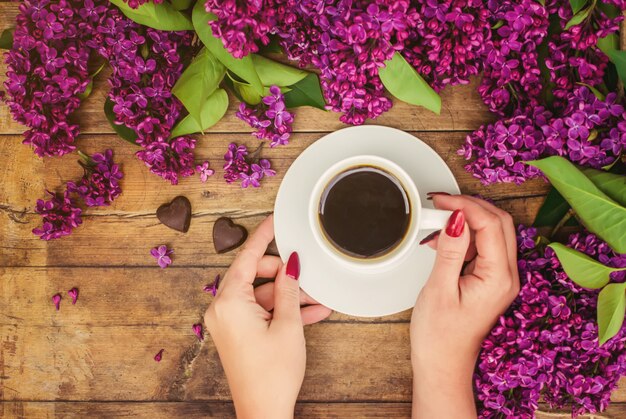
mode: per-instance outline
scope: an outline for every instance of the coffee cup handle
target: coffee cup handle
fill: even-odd
[[[446,225],[453,211],[426,208],[422,208],[421,213],[419,229],[422,230],[438,230],[443,229]]]

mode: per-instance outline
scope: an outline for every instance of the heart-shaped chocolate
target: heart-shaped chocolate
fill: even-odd
[[[189,230],[191,218],[191,203],[185,196],[177,196],[168,204],[161,205],[157,210],[156,215],[160,222],[168,227],[178,231],[186,233]]]
[[[215,223],[213,229],[213,240],[215,249],[217,253],[224,253],[232,250],[242,245],[247,238],[248,234],[247,230],[243,226],[236,224],[229,218],[225,217],[220,217]]]

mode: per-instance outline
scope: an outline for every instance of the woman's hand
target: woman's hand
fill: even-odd
[[[231,391],[238,418],[291,418],[305,372],[306,354],[303,325],[317,322],[325,318],[331,313],[330,309],[320,305],[299,289],[298,279],[300,267],[297,253],[293,252],[285,266],[278,257],[263,255],[273,238],[273,217],[270,216],[261,223],[256,232],[252,234],[226,273],[221,283],[216,297],[205,314],[205,323],[218,351]],[[275,281],[253,288],[253,282],[256,277],[270,278],[276,277]]]
[[[516,236],[512,219],[509,214],[482,200],[466,196],[449,196],[445,194],[432,194],[435,206],[440,209],[454,210],[446,228],[437,235],[431,236],[428,244],[437,251],[435,264],[429,279],[418,298],[412,315],[411,326],[412,363],[414,371],[413,413],[416,418],[460,418],[477,417],[472,390],[472,374],[482,342],[499,317],[511,303],[519,291]]]

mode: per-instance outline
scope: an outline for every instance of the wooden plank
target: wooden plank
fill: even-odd
[[[77,417],[96,417],[119,418],[136,417],[156,419],[183,418],[214,418],[219,419],[234,418],[234,410],[231,403],[221,402],[163,402],[159,403],[149,402],[144,403],[122,402],[105,403],[87,402],[0,402],[0,416],[8,418],[23,419],[40,419],[54,417],[72,418]],[[411,403],[321,403],[299,402],[296,407],[295,417],[301,419],[317,419],[321,418],[346,419],[350,418],[361,419],[409,419],[411,415]],[[626,416],[626,406],[622,404],[612,404],[604,414],[579,416],[578,419],[618,419]],[[550,412],[543,409],[537,412],[536,419],[567,419],[572,417],[569,413]]]
[[[384,125],[394,126],[407,130],[474,130],[487,121],[494,120],[494,116],[489,112],[477,93],[478,79],[474,78],[469,85],[447,88],[442,93],[442,110],[439,116],[423,108],[396,101],[392,110],[388,112],[373,122]],[[103,71],[97,78],[91,95],[76,114],[75,120],[80,121],[82,131],[86,133],[113,133],[103,113],[103,104],[109,89],[106,80],[111,71]],[[331,131],[346,126],[339,119],[339,114],[306,107],[297,109],[294,130],[299,131]],[[231,96],[230,106],[225,118],[212,128],[210,132],[248,132],[251,128],[234,116],[240,103]],[[0,3],[0,31],[15,25],[15,18],[19,5],[15,3]],[[23,132],[25,128],[11,119],[7,106],[1,106],[0,111],[0,132],[14,134]],[[0,67],[0,74],[6,73],[6,67],[4,63]]]
[[[0,266],[104,266],[154,266],[154,260],[148,252],[154,246],[165,244],[174,249],[174,266],[225,266],[232,262],[235,252],[216,254],[214,250],[211,232],[216,219],[225,214],[229,216],[252,232],[256,226],[272,210],[269,204],[265,209],[231,209],[227,207],[222,211],[195,210],[190,229],[186,234],[169,229],[158,222],[154,213],[155,209],[136,214],[94,214],[85,216],[83,225],[76,229],[71,236],[47,242],[41,240],[30,231],[40,223],[40,217],[35,214],[26,214],[20,218],[12,219],[9,215],[0,217]],[[532,198],[521,198],[499,202],[500,206],[513,214],[518,223],[530,224],[543,200],[543,196]]]
[[[156,325],[111,327],[96,325],[83,325],[34,327],[6,326],[1,327],[0,375],[3,379],[0,388],[0,400],[48,400],[135,401],[158,400],[178,401],[185,400],[229,401],[230,395],[219,359],[210,337],[200,343],[193,334],[189,325],[166,326]],[[308,347],[307,372],[300,395],[302,401],[378,401],[393,402],[410,401],[412,376],[409,358],[409,324],[398,323],[380,324],[350,324],[322,323],[305,328]],[[151,359],[160,348],[165,348],[163,360],[157,364]],[[62,316],[74,307],[65,307],[63,311],[44,314],[54,319]],[[613,401],[625,401],[623,388],[614,394]]]
[[[197,176],[182,179],[179,185],[173,185],[152,173],[133,155],[140,149],[112,135],[93,135],[79,137],[78,148],[89,154],[110,148],[114,150],[116,162],[120,163],[125,175],[121,184],[123,192],[111,207],[97,208],[88,208],[86,214],[114,213],[128,215],[136,215],[155,211],[159,205],[182,193],[190,199],[195,210],[214,212],[218,210],[253,209],[270,210],[285,172],[302,151],[321,137],[323,133],[294,134],[292,142],[287,146],[272,149],[265,146],[261,155],[270,159],[278,174],[274,177],[264,179],[262,188],[244,190],[237,184],[228,185],[223,179],[223,156],[230,142],[247,145],[252,152],[261,142],[247,134],[214,134],[202,136],[198,141],[196,152],[196,162],[208,160],[217,173],[203,184]],[[0,167],[0,205],[9,206],[12,210],[20,212],[26,208],[31,210],[37,198],[44,196],[44,189],[61,191],[68,180],[78,180],[84,171],[76,162],[78,155],[74,153],[58,158],[38,158],[27,145],[23,145],[19,136],[3,137],[0,143],[0,152],[10,157]],[[445,160],[455,176],[463,192],[469,194],[480,194],[487,198],[497,200],[531,196],[548,193],[548,185],[545,181],[537,179],[518,186],[511,184],[498,184],[485,187],[463,168],[467,161],[456,153],[464,142],[466,133],[460,132],[432,133],[428,132],[414,132],[413,134],[429,145]]]
[[[182,325],[190,326],[202,320],[203,314],[213,297],[202,290],[204,284],[211,283],[216,274],[225,272],[226,268],[182,268],[172,267],[164,270],[156,267],[148,268],[0,268],[0,325],[19,327],[36,327],[53,326],[64,327],[97,325],[113,327],[126,326],[148,326],[156,324],[175,327]],[[362,318],[333,313],[327,321],[348,323],[357,322],[409,322],[412,311],[407,310],[396,315],[371,318]],[[80,289],[79,303],[72,307],[65,291],[75,287]],[[62,312],[56,313],[51,302],[51,296],[59,292],[63,295]]]

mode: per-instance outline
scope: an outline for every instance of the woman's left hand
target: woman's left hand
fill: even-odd
[[[226,273],[221,283],[216,297],[205,314],[205,323],[218,351],[231,391],[238,418],[292,418],[296,400],[305,374],[306,352],[303,325],[315,323],[329,316],[331,310],[317,303],[300,290],[298,280],[300,268],[298,254],[293,252],[285,266],[279,257],[264,255],[268,245],[273,240],[273,216],[268,216],[250,237]],[[253,282],[256,277],[270,278],[275,277],[275,281],[253,288]]]

